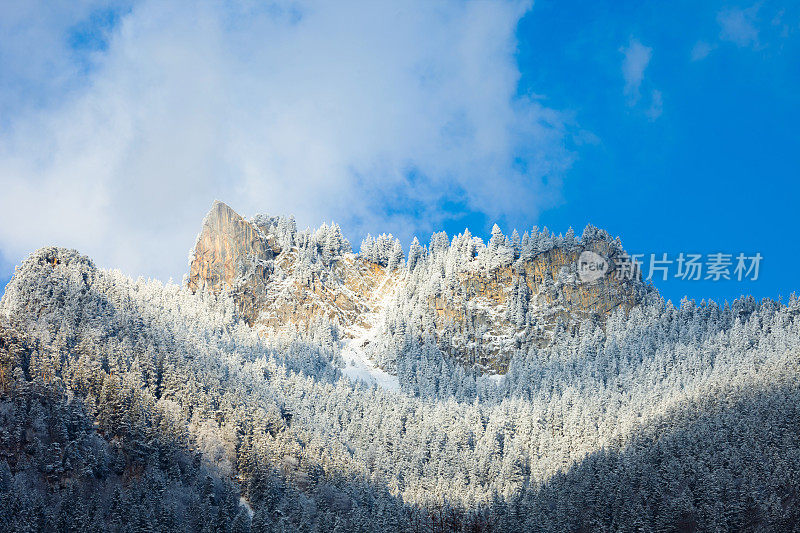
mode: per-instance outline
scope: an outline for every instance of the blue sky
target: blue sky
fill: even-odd
[[[556,2],[539,0],[518,26],[520,91],[543,94],[548,105],[572,111],[579,126],[596,136],[596,140],[573,148],[577,157],[564,178],[560,201],[540,214],[537,223],[558,231],[593,223],[620,237],[630,253],[661,254],[730,252],[763,255],[759,281],[655,281],[663,295],[678,302],[684,295],[697,299],[731,300],[742,294],[785,299],[799,288],[795,266],[800,253],[800,240],[795,236],[797,203],[800,198],[800,54],[798,6],[787,3],[729,3]],[[632,105],[624,91],[621,62],[632,38],[652,49],[640,89],[640,101]],[[740,10],[750,14],[753,34],[742,28],[742,36],[723,34],[721,14],[735,15]],[[662,110],[658,118],[649,114],[653,89],[661,92]],[[476,222],[486,230],[489,223],[476,214]],[[700,59],[694,48],[709,52]]]
[[[785,298],[800,286],[793,275],[800,248],[794,233],[794,208],[799,197],[800,8],[790,2],[541,2],[535,4],[446,2],[436,7],[343,3],[335,8],[303,3],[195,5],[187,2],[136,2],[111,10],[101,2],[80,2],[42,18],[40,8],[1,7],[0,65],[0,283],[4,286],[15,264],[40,245],[74,246],[107,267],[119,267],[129,274],[179,279],[198,224],[214,197],[225,200],[242,213],[294,213],[303,226],[336,218],[356,243],[365,232],[391,231],[407,242],[441,227],[454,234],[466,227],[486,237],[495,220],[506,230],[540,225],[558,232],[592,223],[620,236],[627,250],[637,253],[762,253],[760,277],[756,282],[657,281],[665,297],[730,300],[742,294]],[[33,211],[33,223],[19,225]]]
[[[591,221],[622,237],[627,249],[638,252],[760,252],[764,257],[759,281],[750,283],[724,282],[715,283],[679,282],[657,284],[665,295],[676,300],[685,293],[695,298],[731,299],[743,292],[760,297],[787,297],[798,288],[794,265],[800,255],[800,240],[794,236],[794,219],[800,192],[800,136],[796,135],[800,117],[799,5],[795,3],[717,4],[710,2],[678,2],[666,4],[618,3],[613,10],[598,5],[540,2],[520,26],[521,46],[520,63],[538,59],[530,77],[523,75],[522,83],[552,96],[557,107],[577,108],[577,120],[601,140],[597,145],[585,147],[564,182],[562,205],[542,214],[542,221],[554,227]],[[629,105],[614,71],[620,45],[633,38],[653,50],[643,76],[641,102]],[[661,91],[663,112],[656,119],[648,117],[647,91]],[[698,57],[697,49],[708,50],[706,57]]]

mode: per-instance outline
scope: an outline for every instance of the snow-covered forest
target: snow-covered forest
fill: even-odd
[[[536,232],[506,237],[497,229],[487,244],[466,233],[452,239],[436,233],[425,248],[415,241],[406,255],[393,236],[368,237],[361,246],[361,256],[404,278],[370,353],[399,380],[401,390],[390,390],[347,379],[341,354],[347,340],[339,324],[322,320],[291,339],[264,337],[240,319],[234,299],[226,291],[216,295],[99,269],[77,252],[53,248],[39,250],[19,267],[0,304],[0,531],[695,531],[786,531],[800,525],[800,302],[739,300],[723,306],[685,301],[677,308],[643,285],[638,306],[617,308],[605,321],[588,319],[535,336],[537,300],[524,283],[514,283],[503,318],[519,337],[504,376],[491,376],[452,357],[425,302],[432,297],[456,300],[462,288],[452,281],[467,270],[496,271],[545,252],[598,238],[615,247],[608,235],[591,228],[580,238]],[[292,219],[264,218],[253,221],[274,233],[283,248],[297,251],[299,275],[335,275],[335,263],[351,249],[335,224],[313,232],[297,232]],[[469,319],[444,337],[484,338]],[[542,281],[555,286],[572,282],[559,278]]]

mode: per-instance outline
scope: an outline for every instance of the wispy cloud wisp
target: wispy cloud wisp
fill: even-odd
[[[294,213],[302,226],[336,218],[350,231],[428,232],[450,214],[442,205],[456,205],[495,217],[523,213],[530,217],[558,193],[556,185],[570,160],[563,141],[568,132],[560,112],[546,107],[539,98],[518,96],[515,29],[528,3],[407,2],[389,10],[382,3],[229,2],[220,4],[146,0],[127,6],[103,36],[103,47],[76,50],[69,33],[103,7],[88,3],[68,19],[39,20],[36,32],[48,36],[44,51],[30,38],[29,67],[11,73],[17,82],[41,86],[41,97],[25,100],[27,92],[0,93],[10,112],[0,135],[0,249],[11,261],[44,244],[74,246],[108,266],[118,266],[131,273],[164,277],[181,275],[200,220],[214,198],[223,199],[242,212]],[[3,43],[0,53],[23,65],[27,51],[19,44]],[[58,73],[57,84],[44,81],[48,72]],[[636,76],[645,67],[631,66],[632,87]]]

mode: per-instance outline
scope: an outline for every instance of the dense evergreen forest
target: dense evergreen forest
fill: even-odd
[[[397,371],[400,392],[349,381],[342,373],[342,336],[336,324],[323,321],[291,340],[263,338],[240,319],[229,294],[192,293],[183,286],[126,277],[119,272],[103,270],[75,251],[47,247],[35,253],[18,268],[0,304],[0,531],[783,531],[800,531],[800,302],[738,300],[730,304],[682,302],[677,308],[648,289],[634,309],[618,309],[604,322],[587,320],[578,327],[557,330],[549,344],[521,343],[502,380],[493,380],[454,362],[431,335],[424,309],[411,305],[398,310],[383,333],[384,365]],[[460,250],[489,270],[543,250],[526,239],[497,236],[479,253],[471,249],[472,238],[434,237],[427,248],[414,243],[407,259],[390,235],[366,241],[361,249],[375,261],[414,276],[406,299],[448,289],[450,272],[458,272]],[[350,249],[337,228],[302,237],[308,264],[324,270]],[[518,324],[530,326],[527,297],[520,288],[509,314]],[[572,246],[577,240],[571,235],[549,240],[545,246]],[[291,244],[299,240],[292,227],[284,231]]]

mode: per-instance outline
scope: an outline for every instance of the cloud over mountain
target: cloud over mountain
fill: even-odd
[[[141,1],[116,12],[88,3],[68,17],[52,16],[32,24],[37,6],[22,12],[5,5],[3,20],[41,29],[0,44],[0,55],[15,67],[6,69],[12,89],[0,93],[0,107],[8,112],[0,126],[0,249],[11,262],[44,243],[77,247],[97,258],[100,264],[118,266],[135,275],[178,276],[185,270],[185,252],[193,240],[196,221],[215,196],[237,204],[245,212],[295,213],[301,226],[336,217],[346,230],[385,228],[396,233],[427,232],[453,211],[479,211],[494,217],[523,212],[530,216],[557,196],[560,176],[571,160],[562,142],[569,131],[561,114],[535,98],[518,94],[515,29],[528,7],[525,3],[410,3],[391,11],[373,3],[205,3]],[[36,33],[61,36],[42,44]],[[54,73],[43,82],[41,72]]]

